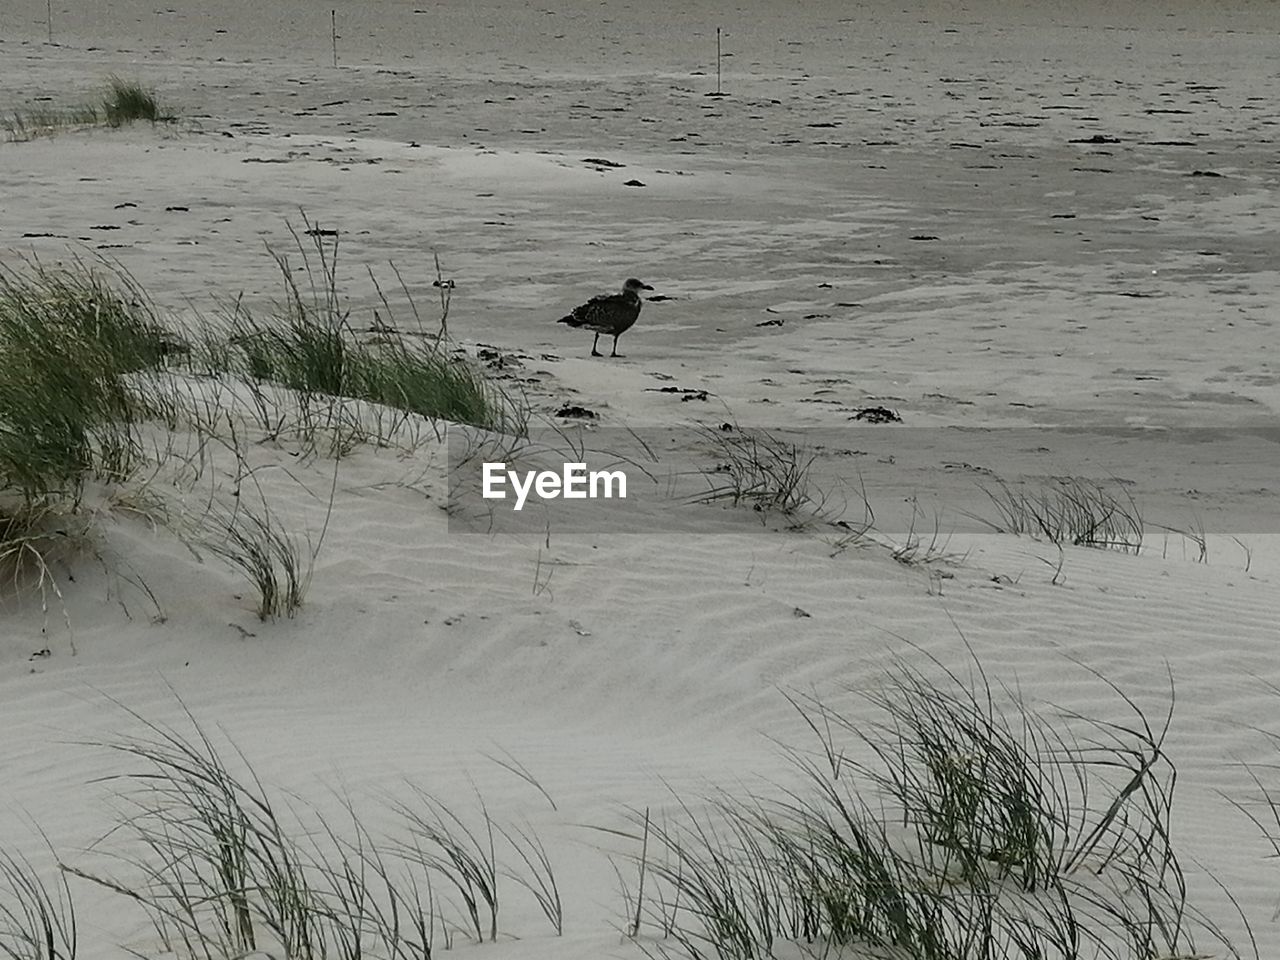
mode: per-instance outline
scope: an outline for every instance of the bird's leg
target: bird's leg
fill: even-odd
[[[599,333],[597,332],[594,339],[592,348],[591,355],[595,357],[603,356],[597,351],[598,343]]]
[[[614,339],[613,347],[610,357],[617,357],[621,358],[623,356],[616,353],[616,349],[618,340],[618,336],[615,334]]]

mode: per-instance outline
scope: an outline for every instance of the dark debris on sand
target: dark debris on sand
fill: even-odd
[[[861,409],[849,419],[872,424],[878,424],[895,422],[902,423],[902,418],[898,413],[882,406],[874,406]]]
[[[679,394],[681,402],[696,401],[707,401],[709,397],[709,393],[706,389],[685,388],[677,386],[667,386],[659,388],[647,388],[647,392],[657,392],[667,394]]]

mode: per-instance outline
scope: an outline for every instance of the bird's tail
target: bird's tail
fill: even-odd
[[[566,324],[576,328],[582,326],[583,321],[571,314],[561,318],[556,322]]]

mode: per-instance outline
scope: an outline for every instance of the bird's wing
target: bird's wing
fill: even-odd
[[[613,299],[613,294],[601,294],[591,298],[585,303],[575,308],[572,313],[574,317],[583,320],[596,320],[607,313],[601,309]]]

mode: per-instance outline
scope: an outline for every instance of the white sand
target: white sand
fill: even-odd
[[[0,146],[0,260],[98,250],[129,268],[162,307],[190,317],[240,293],[257,305],[278,294],[266,243],[284,249],[299,212],[342,231],[343,285],[360,315],[377,305],[364,265],[390,285],[393,260],[431,321],[433,250],[456,283],[450,331],[519,358],[515,374],[540,415],[578,402],[615,428],[737,423],[843,431],[859,408],[883,405],[903,415],[871,455],[903,470],[877,473],[873,507],[899,520],[912,494],[956,522],[954,460],[1003,476],[1026,450],[1008,427],[1123,426],[1240,428],[1273,425],[1280,406],[1275,125],[1280,79],[1267,3],[1114,14],[1097,5],[939,6],[926,12],[809,4],[796,11],[629,4],[349,4],[339,12],[341,69],[331,68],[327,11],[302,2],[116,3],[54,10],[55,46],[45,45],[44,2],[15,0],[0,23],[0,101],[8,109],[83,101],[112,71],[152,83],[184,119],[173,128],[86,131]],[[792,776],[772,740],[808,742],[780,688],[829,694],[874,677],[892,653],[965,664],[964,639],[989,670],[1034,702],[1127,722],[1123,705],[1077,661],[1111,679],[1156,717],[1178,691],[1168,751],[1180,768],[1173,822],[1195,899],[1234,932],[1239,924],[1206,868],[1240,901],[1266,958],[1280,946],[1273,915],[1280,887],[1267,842],[1232,804],[1257,794],[1238,762],[1273,763],[1275,749],[1255,727],[1280,734],[1275,647],[1280,600],[1273,454],[1224,477],[1212,445],[1199,458],[1097,453],[1093,477],[1126,476],[1177,525],[1207,524],[1210,562],[1195,563],[1186,539],[1152,530],[1140,556],[959,533],[948,545],[964,562],[908,568],[874,545],[834,554],[825,532],[784,532],[714,509],[688,533],[485,536],[448,531],[442,448],[428,444],[409,459],[364,448],[339,466],[332,519],[299,617],[259,624],[242,582],[129,515],[103,516],[94,551],[60,567],[63,600],[7,599],[0,626],[0,846],[40,855],[28,821],[36,820],[68,862],[98,863],[84,850],[115,822],[97,778],[122,771],[120,756],[75,743],[137,732],[118,702],[156,722],[180,722],[179,698],[208,728],[226,731],[268,783],[324,806],[345,785],[381,826],[379,797],[407,778],[460,805],[477,785],[495,813],[532,823],[554,856],[566,899],[566,938],[551,938],[528,898],[513,892],[499,950],[523,957],[641,956],[618,936],[622,905],[597,826],[621,826],[623,809],[670,804],[668,791]],[[590,359],[586,337],[552,322],[579,301],[633,274],[675,299],[647,304],[618,361]],[[333,467],[262,448],[266,496],[300,531],[319,536]],[[141,911],[79,882],[83,957],[160,952]],[[951,450],[892,439],[905,427],[984,429]],[[504,749],[537,775],[559,809],[490,759]],[[711,99],[715,25],[725,27],[726,100]],[[1079,462],[1070,445],[1051,450],[1047,474],[1064,474]],[[852,481],[848,464],[828,457],[818,471]],[[686,403],[661,386],[710,392]]]

